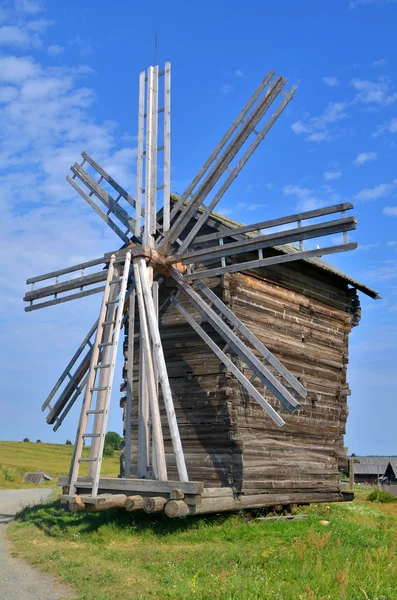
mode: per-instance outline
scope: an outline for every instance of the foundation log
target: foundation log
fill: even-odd
[[[165,504],[164,511],[167,516],[171,518],[178,517],[186,516],[190,513],[190,509],[188,505],[182,500],[171,500]]]
[[[161,497],[148,497],[144,499],[143,510],[148,513],[160,512],[162,511],[167,501],[165,498]]]
[[[133,495],[135,496],[131,496],[127,497],[125,504],[125,509],[129,512],[136,510],[144,509],[143,508],[144,504],[144,500],[142,496],[138,495]]]

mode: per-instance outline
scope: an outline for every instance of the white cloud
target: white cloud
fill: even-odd
[[[37,0],[15,0],[15,7],[18,11],[23,12],[30,15],[34,15],[42,12],[43,8],[42,2]]]
[[[295,185],[288,185],[283,187],[283,192],[285,196],[295,196],[299,201],[297,205],[297,209],[303,211],[307,211],[316,209],[325,205],[324,201],[317,198],[313,195],[311,189],[305,188]]]
[[[39,48],[42,43],[41,39],[37,33],[31,32],[25,27],[5,25],[0,28],[0,45],[3,46],[15,47],[30,48]]]
[[[236,209],[238,210],[242,210],[255,211],[266,207],[267,205],[268,204],[260,203],[253,203],[251,204],[243,202],[241,202],[236,205]]]
[[[339,171],[330,171],[324,172],[324,177],[325,181],[330,181],[335,180],[341,177],[342,173],[342,172],[338,170]]]
[[[368,244],[359,244],[357,248],[357,250],[364,251],[368,251],[375,248],[380,246],[380,243],[370,243]]]
[[[58,45],[50,45],[47,49],[47,51],[50,56],[55,57],[59,56],[64,53],[64,48]]]
[[[333,125],[344,119],[348,118],[348,115],[346,111],[347,103],[343,102],[337,102],[333,103],[329,103],[321,115],[313,117],[309,115],[304,121],[300,120],[292,124],[291,129],[297,134],[306,134],[305,140],[318,142],[331,140],[335,138],[337,134],[329,129],[330,125]]]
[[[392,259],[390,260],[386,260],[378,264],[375,268],[367,270],[366,276],[369,280],[376,281],[381,281],[385,282],[390,281],[397,278],[397,260]]]
[[[376,130],[371,136],[375,138],[382,134],[386,132],[389,133],[397,133],[397,118],[393,118],[389,121],[385,122],[379,126]]]
[[[359,153],[354,161],[355,166],[360,166],[366,163],[377,159],[377,153],[373,151],[369,151],[371,152],[365,152]]]
[[[383,214],[384,214],[387,216],[396,216],[397,218],[397,206],[385,206],[383,210]]]
[[[372,188],[363,189],[355,195],[354,199],[360,201],[371,201],[376,200],[380,198],[386,197],[395,187],[397,183],[397,180],[395,180],[391,183],[383,183],[376,186]]]
[[[231,84],[227,83],[226,83],[222,85],[220,92],[222,95],[226,95],[232,92],[234,88],[233,87]]]
[[[243,72],[239,69],[238,68],[235,72],[235,76],[238,77],[243,77]]]
[[[389,106],[397,100],[397,92],[393,92],[390,88],[389,82],[385,78],[381,78],[375,82],[367,81],[369,80],[353,79],[351,82],[352,85],[358,92],[353,102],[359,102],[365,104],[374,104],[380,106]]]
[[[387,60],[385,59],[381,59],[373,61],[371,66],[374,67],[378,67],[385,66],[387,64]]]
[[[322,79],[323,83],[329,87],[333,87],[338,86],[340,82],[339,81],[338,77],[334,76],[323,76]]]
[[[357,7],[358,6],[362,5],[379,4],[384,4],[396,2],[396,0],[351,0],[350,3],[349,7],[352,9]]]
[[[3,56],[5,57],[0,57],[0,82],[15,83],[19,83],[30,77],[38,76],[41,71],[41,67],[36,63],[35,63],[31,57]]]

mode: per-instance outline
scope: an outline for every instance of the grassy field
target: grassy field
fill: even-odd
[[[73,587],[79,600],[151,600],[155,599],[284,600],[397,600],[397,503],[383,505],[371,503],[359,498],[352,503],[314,506],[304,509],[308,516],[305,520],[284,522],[247,520],[244,515],[219,516],[173,520],[149,515],[136,516],[124,512],[80,514],[64,513],[57,502],[24,510],[19,520],[11,524],[9,532],[15,551],[40,569],[56,574]],[[369,491],[360,490],[360,498],[367,495]]]
[[[73,450],[73,446],[69,445],[23,442],[10,442],[0,441],[0,489],[11,489],[33,487],[37,487],[37,484],[29,484],[23,483],[23,477],[26,472],[31,471],[42,470],[54,477],[54,481],[42,485],[45,487],[55,486],[59,475],[67,475],[68,473]],[[115,451],[115,456],[110,458],[104,458],[102,465],[102,473],[108,475],[116,476],[119,471],[119,462],[118,453]],[[84,450],[84,454],[88,454],[89,450],[88,448]]]

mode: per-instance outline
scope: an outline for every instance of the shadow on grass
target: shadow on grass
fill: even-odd
[[[152,514],[147,514],[143,512],[131,513],[124,510],[110,510],[101,512],[83,513],[75,513],[67,512],[61,508],[60,500],[44,504],[26,507],[20,511],[16,517],[18,521],[34,525],[40,529],[47,535],[54,537],[71,537],[77,533],[82,534],[89,534],[94,533],[105,526],[109,526],[113,529],[120,529],[123,533],[130,532],[131,535],[149,533],[156,536],[165,536],[199,528],[206,524],[217,525],[222,524],[236,514],[227,513],[222,515],[191,516],[187,518],[170,519],[162,513]]]

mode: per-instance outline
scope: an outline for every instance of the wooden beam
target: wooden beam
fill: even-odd
[[[215,241],[224,238],[246,233],[280,226],[291,223],[320,217],[335,213],[353,209],[354,205],[351,203],[342,203],[340,204],[334,205],[314,210],[297,213],[283,217],[254,223],[249,225],[229,229],[224,227],[219,231],[210,234],[199,236],[194,239],[194,245],[210,241]]]
[[[186,495],[195,495],[203,493],[204,485],[202,482],[195,482],[189,481],[187,482],[171,480],[163,482],[149,479],[131,479],[112,477],[101,477],[99,483],[99,489],[106,491],[113,490],[116,492],[133,492],[137,494],[145,493],[150,494],[169,494],[174,488],[181,488]],[[86,477],[79,477],[76,483],[77,489],[90,489],[92,486],[92,481]],[[62,487],[69,484],[69,476],[60,476],[58,480],[58,485]]]
[[[106,181],[133,207],[135,208],[136,206],[135,200],[119,184],[93,159],[85,152],[83,151],[81,155],[102,177]]]
[[[33,277],[26,280],[26,285],[32,284],[37,282],[55,278],[65,274],[84,270],[93,266],[100,264],[105,264],[110,261],[104,256],[103,257],[81,263],[55,271],[50,272],[45,274]]]
[[[251,134],[277,96],[281,91],[287,81],[281,77],[277,77],[267,92],[244,122],[241,128],[231,142],[214,166],[207,175],[192,199],[184,208],[165,236],[164,240],[160,242],[158,249],[162,249],[175,242],[188,224],[197,208],[203,203],[205,199],[214,187]]]
[[[88,296],[103,292],[106,286],[100,286],[95,288],[74,294],[71,294],[67,296],[49,301],[33,304],[24,308],[25,312],[29,312],[40,309],[55,305]]]
[[[106,280],[108,271],[103,269],[102,271],[85,276],[69,280],[27,292],[24,297],[24,301],[30,301],[69,291],[77,288],[81,288],[86,286],[95,284]]]
[[[185,280],[190,281],[208,278],[234,272],[241,272],[263,267],[261,268],[307,259],[347,251],[351,251],[357,248],[358,245],[355,241],[350,243],[337,245],[312,250],[291,252],[290,254],[281,254],[276,256],[228,265],[221,267],[217,267],[210,269],[205,269],[189,274],[184,275]]]
[[[313,224],[303,227],[299,227],[284,231],[255,237],[240,241],[212,247],[185,253],[185,254],[172,256],[167,259],[169,263],[178,262],[185,264],[189,264],[211,260],[269,247],[291,243],[301,240],[305,240],[352,230],[356,229],[357,219],[354,217],[348,217],[317,224]]]
[[[173,295],[171,301],[186,320],[198,334],[207,344],[247,391],[262,407],[278,426],[281,427],[286,423],[284,421],[280,416],[262,396],[252,384],[236,366],[216,344],[211,338],[191,316],[188,312]]]
[[[293,413],[300,404],[298,400],[292,396],[288,389],[270,372],[248,347],[200,296],[195,290],[181,280],[180,276],[173,273],[175,280],[178,281],[180,287],[189,298],[196,308],[225,341],[230,347],[247,365],[289,412]]]
[[[188,233],[179,248],[178,253],[183,253],[189,246],[197,234],[206,222],[208,218],[232,183],[236,178],[248,160],[259,145],[263,140],[282,112],[293,97],[296,88],[294,86],[285,96],[273,114],[260,131],[256,133],[256,137],[238,162],[214,197],[205,209],[200,217],[192,228]]]
[[[141,341],[143,345],[144,356],[146,370],[145,375],[148,390],[153,440],[153,447],[155,455],[156,470],[157,478],[161,481],[167,481],[167,472],[163,437],[155,376],[153,364],[146,310],[142,286],[139,264],[134,261],[134,272],[139,310]]]
[[[169,428],[179,476],[181,481],[188,481],[188,476],[181,442],[175,412],[171,390],[168,378],[167,370],[155,310],[154,304],[147,273],[147,267],[143,258],[138,259],[139,271],[147,315],[150,334],[152,341],[159,379],[163,394],[163,399],[166,411]]]
[[[201,280],[197,287],[211,302],[224,315],[237,331],[239,331],[262,356],[267,362],[273,366],[276,370],[301,397],[306,399],[307,391],[305,388],[266,347],[235,315]]]
[[[130,240],[128,237],[120,228],[92,199],[77,183],[74,179],[67,175],[66,179],[72,186],[80,195],[95,211],[103,220],[120,238],[123,242],[128,244]]]

